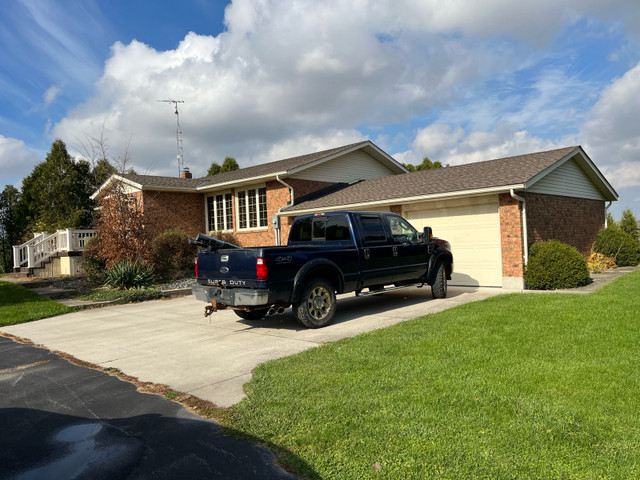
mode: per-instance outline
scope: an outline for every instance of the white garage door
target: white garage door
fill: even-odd
[[[426,226],[432,227],[435,236],[448,240],[451,244],[454,261],[454,273],[450,285],[493,286],[502,286],[502,268],[499,211],[497,195],[487,197],[473,197],[468,199],[431,202],[404,206],[403,211],[405,217],[420,231]]]

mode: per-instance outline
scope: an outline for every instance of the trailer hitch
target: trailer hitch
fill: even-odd
[[[212,313],[217,312],[218,308],[216,300],[212,300],[210,305],[205,306],[204,314],[205,318],[211,315]]]

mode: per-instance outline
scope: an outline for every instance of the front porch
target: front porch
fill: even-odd
[[[80,259],[86,243],[90,237],[95,236],[95,229],[62,229],[54,233],[42,232],[34,234],[33,238],[21,245],[13,246],[13,272],[24,273],[30,276],[48,276],[75,275],[81,272]]]

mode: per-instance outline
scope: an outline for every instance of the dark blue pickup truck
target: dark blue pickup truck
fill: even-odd
[[[291,228],[287,246],[241,248],[202,234],[191,241],[205,248],[199,251],[196,263],[197,284],[192,290],[195,298],[207,302],[205,316],[222,308],[231,308],[242,319],[259,319],[268,314],[281,313],[291,305],[296,320],[306,327],[315,328],[322,327],[332,322],[336,309],[336,293],[354,292],[358,295],[377,294],[390,289],[429,284],[434,298],[445,298],[447,293],[447,279],[451,279],[453,259],[449,243],[433,237],[429,226],[419,233],[407,220],[397,214],[380,212],[332,212],[306,215],[295,218]]]

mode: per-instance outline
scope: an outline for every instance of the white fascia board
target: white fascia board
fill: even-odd
[[[259,182],[264,182],[270,180],[275,180],[277,176],[283,176],[289,173],[285,171],[281,171],[259,176],[243,179],[230,181],[221,183],[212,184],[204,186],[197,187],[196,191],[205,193],[208,191],[216,191],[221,189],[230,187],[248,185]]]
[[[114,174],[106,180],[90,197],[93,201],[97,198],[103,190],[113,183],[114,180],[116,180],[126,184],[132,187],[141,191],[144,189],[142,185],[125,178],[124,178],[117,174]]]
[[[597,180],[594,183],[599,190],[606,194],[607,192],[609,195],[608,200],[616,199],[618,201],[619,197],[617,193],[595,165],[586,153],[581,147],[578,147],[572,151],[561,159],[526,182],[526,186],[525,189],[529,189],[536,183],[564,164],[565,163],[578,155],[582,162],[582,167],[585,172],[592,180]]]
[[[331,211],[348,210],[351,208],[362,208],[378,206],[388,206],[398,204],[418,203],[420,202],[467,197],[480,196],[490,194],[508,193],[512,189],[517,190],[521,190],[525,188],[525,184],[515,184],[506,186],[494,187],[472,190],[452,192],[401,198],[397,198],[379,201],[344,204],[330,207],[298,210],[290,210],[284,211],[278,214],[280,216],[290,216],[299,215],[321,211]]]

